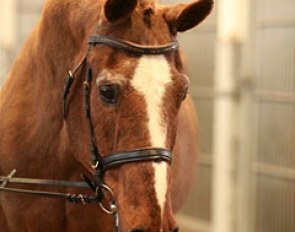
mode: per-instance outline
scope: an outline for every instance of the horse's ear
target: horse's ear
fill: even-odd
[[[168,8],[166,12],[165,13],[165,17],[168,24],[173,32],[183,32],[192,28],[196,26],[208,16],[213,6],[214,1],[212,0],[199,0],[199,1],[188,4],[181,4]]]
[[[109,22],[114,23],[122,22],[128,18],[134,10],[136,8],[138,0],[107,0],[104,7],[104,11],[105,15]]]

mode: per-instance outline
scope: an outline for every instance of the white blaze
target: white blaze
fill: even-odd
[[[166,141],[167,127],[166,123],[162,120],[163,114],[162,108],[165,94],[167,87],[172,81],[170,68],[168,63],[164,56],[143,56],[139,61],[138,66],[136,67],[134,76],[131,82],[131,84],[138,92],[142,94],[146,102],[148,118],[148,126],[150,137],[152,147],[166,148]],[[153,166],[155,170],[155,189],[157,197],[162,213],[166,197],[167,187],[167,165],[165,161],[160,163],[154,163]]]

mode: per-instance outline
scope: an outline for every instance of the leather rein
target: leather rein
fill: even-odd
[[[66,111],[67,97],[69,93],[77,72],[83,65],[86,65],[86,73],[83,85],[84,104],[87,123],[89,128],[90,140],[90,148],[91,160],[94,171],[93,181],[81,174],[84,181],[67,181],[43,179],[23,178],[14,177],[17,170],[12,170],[10,174],[6,176],[0,176],[0,191],[35,195],[43,197],[58,198],[64,199],[68,202],[73,203],[98,203],[104,212],[114,216],[114,221],[115,231],[118,231],[118,216],[114,193],[103,181],[103,176],[106,171],[117,166],[133,162],[143,162],[150,161],[159,162],[164,161],[170,164],[172,160],[172,156],[171,151],[159,148],[135,150],[117,153],[106,156],[101,155],[97,146],[95,136],[93,124],[91,116],[91,110],[90,97],[92,78],[92,71],[87,62],[87,56],[91,48],[99,44],[105,45],[119,49],[124,50],[125,52],[143,55],[159,55],[178,50],[179,46],[177,40],[161,46],[145,46],[109,36],[101,35],[92,35],[88,41],[89,47],[82,61],[71,71],[66,79],[63,96],[63,100],[64,120],[66,120]],[[28,184],[33,185],[69,187],[82,188],[90,188],[95,194],[90,195],[67,193],[62,193],[41,191],[7,187],[8,184]],[[107,198],[110,202],[108,207],[104,206],[102,201]]]

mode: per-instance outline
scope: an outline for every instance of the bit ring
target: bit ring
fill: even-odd
[[[115,203],[115,199],[114,194],[111,188],[104,184],[101,185],[102,190],[105,190],[107,194],[108,193],[111,198],[110,204],[108,208],[101,202],[98,203],[100,207],[106,214],[113,215],[117,213],[117,207]]]

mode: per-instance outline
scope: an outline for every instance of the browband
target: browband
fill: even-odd
[[[173,42],[158,46],[152,46],[142,45],[135,43],[119,39],[111,36],[103,35],[95,35],[91,36],[88,42],[91,45],[102,44],[107,45],[130,52],[139,54],[154,55],[164,54],[165,53],[177,50],[179,47],[179,45],[177,41],[173,41]]]

